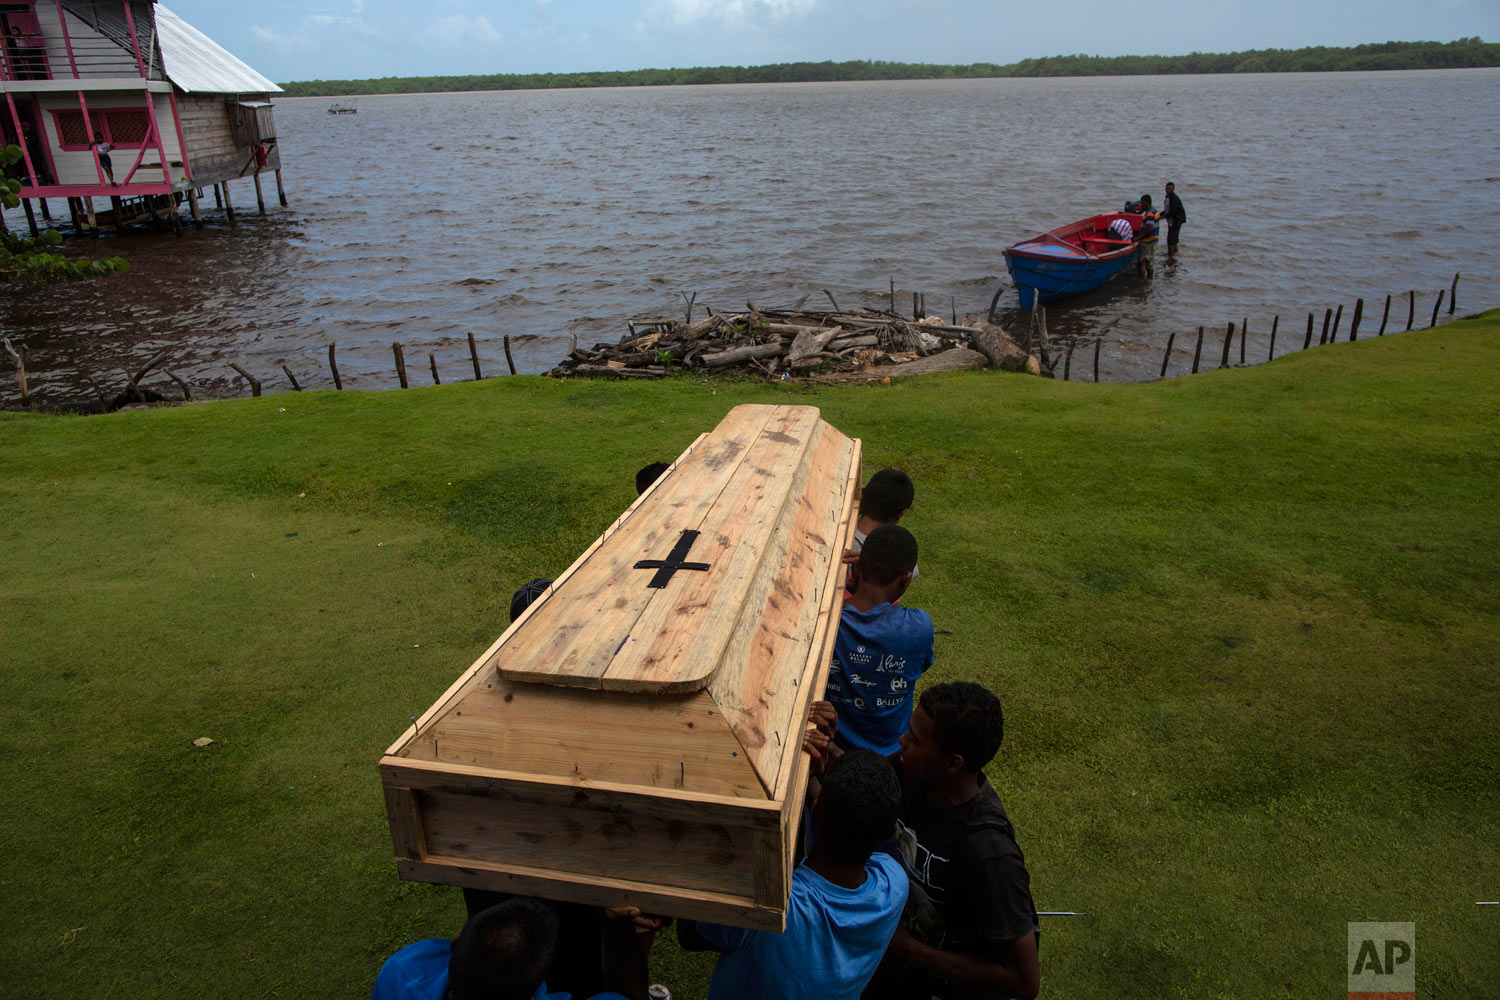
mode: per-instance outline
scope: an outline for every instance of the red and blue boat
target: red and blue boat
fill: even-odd
[[[1139,244],[1129,240],[1120,240],[1110,233],[1109,226],[1118,219],[1125,219],[1134,231],[1139,231],[1143,220],[1140,214],[1114,212],[1086,218],[1013,245],[1004,251],[1007,267],[1019,292],[1021,308],[1030,309],[1038,299],[1045,304],[1067,296],[1088,292],[1100,287],[1121,271],[1134,264],[1139,252]]]

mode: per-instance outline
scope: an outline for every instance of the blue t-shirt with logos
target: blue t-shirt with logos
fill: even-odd
[[[451,941],[447,939],[425,939],[402,948],[383,964],[371,993],[371,1000],[442,1000],[448,991],[448,968],[451,955]],[[543,984],[535,994],[534,1000],[572,1000],[569,993],[549,993]],[[592,1000],[629,1000],[618,993],[609,992],[596,995]]]
[[[843,609],[825,698],[835,706],[838,714],[837,740],[843,748],[864,747],[887,756],[899,750],[899,738],[906,731],[912,711],[915,681],[933,664],[934,627],[931,617],[924,611],[883,603],[864,613],[847,604]]]
[[[865,863],[866,882],[852,890],[830,882],[803,863],[794,872],[784,933],[780,934],[698,923],[698,933],[710,944],[724,951],[713,971],[707,1000],[761,1000],[770,996],[786,1000],[856,1000],[876,970],[896,928],[907,897],[909,882],[903,866],[888,854],[876,853]]]

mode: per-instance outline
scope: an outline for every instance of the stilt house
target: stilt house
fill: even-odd
[[[281,89],[162,5],[148,0],[34,0],[0,4],[0,86],[5,96],[0,121],[4,142],[19,145],[26,155],[10,174],[22,181],[21,196],[34,231],[36,225],[30,200],[36,199],[50,219],[46,198],[66,198],[76,225],[86,229],[101,225],[94,199],[109,199],[108,223],[116,226],[167,211],[175,225],[178,204],[186,198],[201,223],[197,193],[212,186],[227,200],[227,181],[251,175],[263,210],[259,173],[274,170],[280,193],[280,161],[270,96]]]

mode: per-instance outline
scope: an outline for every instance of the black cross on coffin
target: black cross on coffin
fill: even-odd
[[[643,560],[636,563],[634,569],[657,569],[656,573],[647,585],[649,588],[664,589],[677,570],[708,571],[711,567],[708,563],[683,562],[700,533],[696,530],[683,530],[679,539],[665,560]]]

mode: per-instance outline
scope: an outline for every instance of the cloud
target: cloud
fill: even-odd
[[[296,27],[287,29],[268,28],[256,23],[251,29],[251,35],[256,41],[271,47],[302,49],[313,48],[327,43],[329,39],[354,35],[373,37],[378,33],[363,17],[363,0],[355,0],[352,15],[316,13],[303,17]]]
[[[424,33],[431,43],[441,47],[459,47],[467,44],[490,45],[499,43],[504,36],[485,16],[471,17],[460,15],[451,15],[434,20]]]
[[[817,6],[818,0],[649,0],[648,6],[653,13],[680,25],[693,26],[705,21],[712,21],[735,24],[764,17],[778,19],[803,15],[810,12]]]

